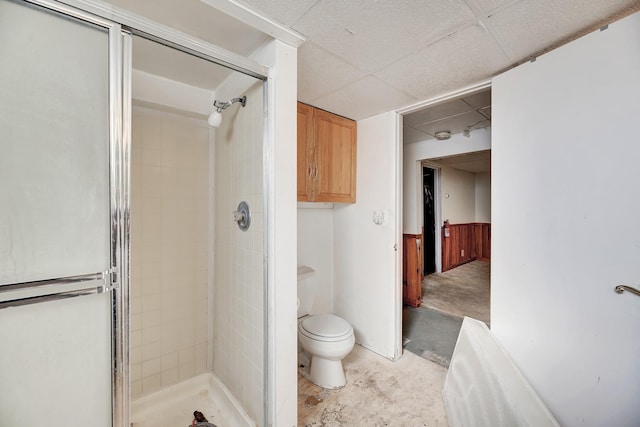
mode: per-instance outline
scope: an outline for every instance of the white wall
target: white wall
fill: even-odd
[[[640,229],[637,225],[640,202],[638,186],[640,179],[637,119],[640,115],[640,14],[636,13],[620,21],[499,76],[493,81],[492,279],[491,312],[492,330],[563,426],[637,426],[640,419],[640,298],[627,293],[620,295],[613,292],[617,284],[639,285],[640,274]]]
[[[275,426],[293,426],[297,424],[297,247],[297,200],[295,183],[297,174],[297,135],[296,131],[297,115],[297,49],[279,41],[273,40],[260,48],[251,58],[272,68],[268,83],[269,113],[269,145],[266,150],[267,160],[266,173],[269,183],[267,214],[269,227],[267,248],[268,252],[267,268],[269,284],[268,307],[269,337],[268,359],[270,423]]]
[[[265,176],[269,183],[266,211],[268,224],[267,249],[267,272],[269,287],[267,298],[269,400],[269,423],[275,426],[293,426],[297,424],[297,252],[297,205],[295,184],[297,171],[297,135],[296,131],[297,115],[297,49],[278,40],[268,40],[251,55],[251,59],[270,68],[268,83],[268,103],[269,143],[265,150]],[[225,99],[234,97],[250,84],[251,78],[233,73],[216,92],[216,96]]]
[[[315,208],[305,207],[298,209],[298,234],[297,247],[298,265],[306,265],[311,267],[315,270],[315,274],[306,280],[312,280],[316,290],[315,298],[309,314],[328,313],[333,313],[333,267],[334,261],[333,208]]]
[[[397,297],[396,281],[396,253],[393,248],[396,243],[396,214],[395,210],[397,157],[395,144],[397,115],[391,112],[358,121],[357,138],[357,191],[355,204],[336,204],[334,208],[335,275],[334,296],[335,313],[350,322],[354,328],[357,342],[388,358],[400,357],[399,339],[396,335],[397,309],[400,310],[400,301]],[[376,225],[372,219],[374,209],[384,211],[386,220],[383,225]]]
[[[448,141],[429,140],[403,146],[403,233],[416,234],[421,233],[422,221],[422,179],[421,160],[431,159],[491,149],[491,129],[479,129],[471,132],[471,136],[467,138],[460,134],[454,134]]]
[[[491,176],[490,172],[474,173],[475,181],[475,222],[491,223]]]
[[[208,325],[209,254],[207,236],[209,232],[209,163],[209,127],[204,119],[199,120],[164,111],[135,106],[132,113],[131,170],[131,275],[130,279],[131,311],[130,353],[131,357],[131,397],[135,399],[207,371]]]
[[[447,167],[441,167],[441,180],[442,196],[441,200],[442,220],[448,219],[451,224],[461,224],[475,222],[475,175],[471,173]]]
[[[214,249],[214,323],[213,368],[218,377],[239,401],[250,416],[259,426],[263,425],[264,359],[264,271],[263,260],[264,250],[263,133],[264,112],[263,107],[263,81],[254,80],[253,86],[237,96],[247,95],[247,102],[244,108],[238,103],[225,110],[220,127],[215,130],[214,148],[215,152]],[[242,231],[232,219],[231,214],[241,201],[246,201],[251,210],[251,224],[248,230]]]

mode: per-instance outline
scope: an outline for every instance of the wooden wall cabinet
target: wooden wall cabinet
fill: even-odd
[[[324,111],[303,103],[298,103],[297,116],[297,131],[298,143],[297,192],[298,201],[305,202],[326,202],[355,203],[356,195],[356,151],[357,123],[352,120]]]
[[[408,234],[403,234],[403,303],[413,307],[419,307],[422,302],[423,259],[422,244],[422,235]]]

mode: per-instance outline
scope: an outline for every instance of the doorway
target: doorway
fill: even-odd
[[[436,222],[435,209],[435,169],[422,165],[422,172],[423,200],[423,250],[424,257],[423,262],[423,271],[424,277],[436,271],[436,250],[435,227]]]
[[[486,235],[490,236],[490,202],[491,95],[489,86],[472,92],[436,102],[420,110],[410,112],[403,117],[404,178],[403,183],[403,234],[422,234],[422,271],[425,277],[421,283],[422,305],[418,307],[405,307],[403,311],[403,348],[446,367],[454,348],[462,318],[469,316],[488,322],[484,315],[489,313],[487,262],[480,260],[478,249],[484,247],[476,243],[486,227],[489,231]],[[452,226],[445,232],[445,219]],[[456,271],[459,266],[466,267]]]
[[[438,183],[440,192],[436,192],[433,205],[438,209],[447,225],[439,223],[443,230],[440,242],[442,256],[441,269],[430,274],[426,272],[422,285],[423,305],[456,316],[468,316],[489,323],[490,268],[491,204],[490,149],[476,152],[436,159],[428,159],[428,165],[422,164],[423,171],[429,166],[436,169]],[[430,219],[428,194],[430,189],[428,172],[423,174],[425,253],[427,250]]]

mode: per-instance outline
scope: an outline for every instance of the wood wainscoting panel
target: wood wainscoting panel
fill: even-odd
[[[422,257],[422,235],[418,234],[403,234],[403,303],[413,307],[419,307],[422,302],[422,288],[423,270],[422,266],[423,262]]]
[[[446,271],[476,259],[486,261],[490,261],[490,247],[491,223],[467,223],[465,224],[450,224],[449,229],[449,237],[445,237],[444,228],[442,234],[442,271]]]

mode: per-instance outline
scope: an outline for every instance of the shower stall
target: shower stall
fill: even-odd
[[[267,334],[267,222],[266,213],[267,79],[259,68],[217,59],[215,46],[205,46],[157,25],[137,28],[50,0],[0,0],[0,45],[4,57],[0,67],[0,147],[5,155],[0,157],[0,367],[0,382],[13,390],[0,399],[0,425],[36,424],[44,416],[50,426],[84,425],[83,420],[99,426],[187,426],[198,410],[216,425],[266,425],[268,417]]]
[[[264,384],[264,267],[263,172],[264,106],[262,81],[242,76],[220,66],[144,39],[133,37],[131,164],[131,271],[130,289],[131,311],[131,421],[134,426],[173,426],[191,422],[195,409],[203,412],[211,422],[222,425],[252,425],[251,420],[262,423]],[[214,101],[213,93],[225,93],[233,81],[235,90],[242,87],[242,102]],[[186,92],[206,101],[205,106],[179,97]],[[210,109],[218,127],[212,127],[202,112]],[[148,90],[155,83],[164,86],[165,96]],[[248,209],[241,220],[238,207],[241,202]],[[187,389],[194,390],[191,400],[183,398]]]

